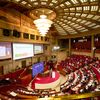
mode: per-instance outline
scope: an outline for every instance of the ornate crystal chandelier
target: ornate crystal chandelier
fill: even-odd
[[[46,35],[48,31],[51,26],[52,22],[53,23],[51,20],[47,19],[47,16],[45,15],[40,15],[40,18],[35,20],[34,19],[34,23],[36,26],[41,35],[44,36]]]

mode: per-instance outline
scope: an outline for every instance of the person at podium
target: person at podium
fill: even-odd
[[[49,64],[50,75],[52,78],[52,72],[54,69],[54,65],[52,59],[51,61],[50,59]]]
[[[49,69],[52,70],[54,69],[54,65],[52,59],[49,63]]]

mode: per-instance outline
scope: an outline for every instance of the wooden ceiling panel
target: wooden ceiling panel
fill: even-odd
[[[81,34],[85,32],[88,33],[88,31],[91,31],[97,28],[97,29],[100,28],[100,0],[0,0],[0,7],[6,7],[15,9],[21,12],[21,13],[28,14],[26,15],[30,17],[30,12],[32,13],[33,10],[39,9],[44,8],[49,9],[56,13],[56,17],[57,18],[53,19],[54,23],[52,27],[54,27],[53,30],[50,31],[55,32],[55,35],[57,35],[57,33],[61,36],[65,35],[76,34]],[[38,17],[36,16],[35,15],[33,19]],[[34,13],[32,14],[34,15]],[[31,17],[32,19],[32,16]]]

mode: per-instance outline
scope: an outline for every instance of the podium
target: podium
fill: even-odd
[[[55,78],[55,72],[53,70],[51,73],[51,77],[54,78]]]
[[[34,79],[32,83],[35,84],[35,89],[46,89],[55,88],[60,82],[60,74],[56,71],[49,70],[49,75],[47,75],[47,73],[41,75],[43,76],[40,75],[35,78],[35,81]],[[45,75],[46,75],[46,76],[45,77]]]

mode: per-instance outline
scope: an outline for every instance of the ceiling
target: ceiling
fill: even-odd
[[[86,33],[93,30],[100,29],[100,0],[0,0],[0,7],[4,7],[13,8],[21,12],[34,19],[37,18],[37,14],[38,15],[36,10],[40,8],[40,9],[43,8],[43,9],[45,8],[50,10],[54,13],[51,13],[47,11],[46,10],[46,14],[52,15],[54,18],[52,19],[54,23],[53,24],[51,30],[55,30],[53,31],[57,33],[57,34],[61,36],[77,34],[81,34],[86,32]],[[29,13],[33,13],[34,15],[33,17],[29,15],[31,14]]]

